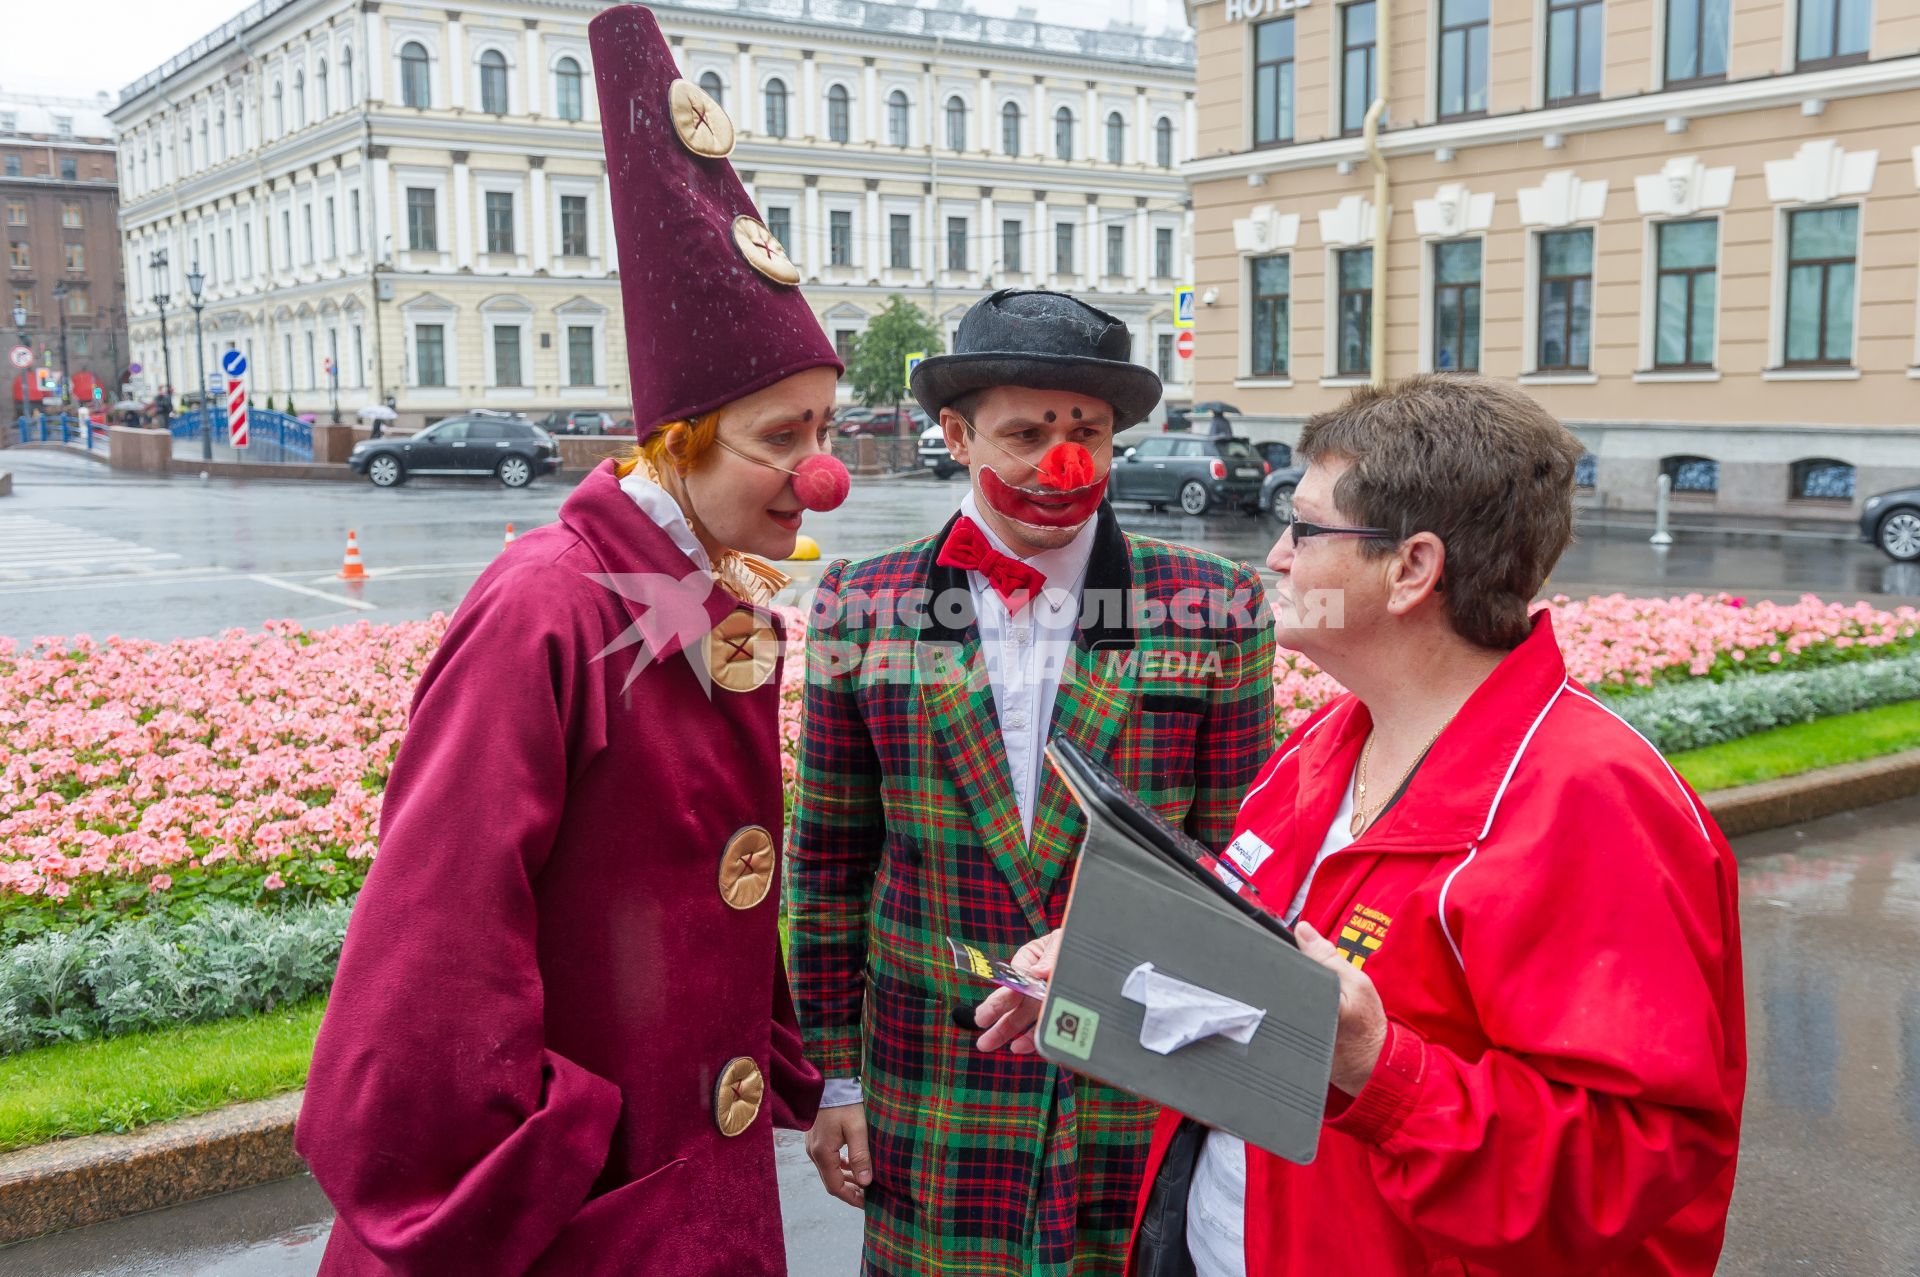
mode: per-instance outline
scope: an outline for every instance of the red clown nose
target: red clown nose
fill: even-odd
[[[793,471],[792,486],[796,496],[807,509],[819,512],[834,510],[844,502],[850,491],[850,475],[843,463],[828,454],[817,454],[804,459]]]
[[[1093,483],[1095,479],[1094,459],[1088,449],[1076,442],[1063,442],[1048,450],[1037,467],[1037,473],[1042,486],[1058,491],[1073,491]]]

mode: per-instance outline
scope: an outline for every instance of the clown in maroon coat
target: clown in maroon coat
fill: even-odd
[[[640,456],[590,473],[552,524],[516,541],[473,586],[423,679],[386,794],[378,858],[357,905],[311,1071],[296,1144],[339,1213],[322,1266],[324,1274],[625,1274],[743,1276],[785,1273],[772,1129],[810,1123],[822,1083],[801,1054],[776,932],[783,799],[777,740],[782,624],[764,605],[785,578],[746,551],[785,558],[806,508],[829,509],[846,495],[846,471],[823,454],[839,363],[794,283],[798,273],[758,218],[726,160],[733,132],[721,108],[679,76],[650,12],[623,6],[592,22],[622,273]]]

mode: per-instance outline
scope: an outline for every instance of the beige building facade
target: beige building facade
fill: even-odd
[[[204,275],[206,366],[231,347],[248,355],[255,395],[325,413],[336,390],[343,411],[392,397],[405,426],[474,407],[539,412],[574,407],[628,414],[627,349],[587,23],[604,5],[580,0],[501,0],[456,6],[375,0],[264,0],[127,88],[112,116],[120,130],[132,343],[145,368],[162,369],[159,297],[166,297],[174,381],[193,381],[186,273],[197,261]],[[720,99],[740,130],[732,161],[771,227],[787,242],[825,329],[843,347],[899,292],[953,328],[968,305],[993,287],[1046,285],[1072,290],[1125,318],[1135,332],[1135,357],[1166,370],[1178,395],[1184,366],[1175,356],[1172,289],[1189,279],[1190,210],[1179,166],[1193,154],[1193,49],[1190,37],[982,18],[953,5],[918,7],[845,0],[694,0],[654,6],[684,72]]]
[[[1197,397],[1229,399],[1282,436],[1371,377],[1463,368],[1518,382],[1577,430],[1591,450],[1580,475],[1584,502],[1601,508],[1648,509],[1662,472],[1674,482],[1676,507],[1730,514],[1849,520],[1873,491],[1920,480],[1920,186],[1920,9],[1898,0],[1208,0],[1191,6],[1197,29],[1199,99],[1196,159],[1187,165],[1196,209]],[[1374,290],[1376,170],[1366,150],[1365,114],[1377,96],[1387,103],[1378,149],[1388,182],[1384,291]],[[1375,306],[1386,319],[1377,368],[1372,337]]]

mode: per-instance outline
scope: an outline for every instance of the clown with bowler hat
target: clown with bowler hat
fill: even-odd
[[[795,283],[799,272],[759,218],[727,160],[734,129],[719,105],[679,73],[651,12],[622,5],[591,22],[621,273],[639,455],[594,469],[561,507],[558,522],[518,538],[471,588],[421,682],[385,794],[379,852],[353,916],[310,1075],[296,1143],[337,1210],[323,1274],[646,1274],[650,1277],[778,1277],[786,1271],[774,1159],[774,1127],[803,1127],[813,1118],[822,1080],[802,1055],[777,933],[784,800],[777,730],[784,631],[767,602],[786,579],[766,561],[790,555],[805,511],[831,508],[847,495],[847,473],[826,452],[839,361]]]
[[[918,364],[911,388],[971,477],[959,509],[940,531],[858,563],[836,562],[822,580],[810,639],[791,859],[791,970],[806,1052],[829,1080],[808,1148],[828,1192],[865,1212],[865,1273],[987,1277],[1119,1273],[1154,1114],[1145,1104],[1038,1059],[977,1051],[974,1009],[987,991],[953,969],[947,939],[1008,956],[1059,924],[1085,820],[1042,754],[1051,734],[1073,738],[1171,820],[1217,851],[1227,842],[1238,802],[1272,745],[1271,634],[1259,579],[1251,569],[1208,554],[1123,533],[1105,497],[1117,433],[1142,421],[1161,396],[1158,377],[1133,361],[1125,323],[1063,293],[1005,289],[978,302],[961,321],[953,352]],[[869,677],[845,654],[904,652],[951,676]],[[1152,657],[1174,651],[1211,654],[1162,678]],[[1175,621],[1170,604],[1181,593],[1207,604]]]

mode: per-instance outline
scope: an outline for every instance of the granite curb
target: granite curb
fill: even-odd
[[[293,1148],[293,1130],[303,1091],[150,1127],[130,1134],[83,1137],[0,1155],[0,1246],[45,1234],[182,1203],[291,1176],[306,1169]],[[1920,794],[1920,748],[1877,759],[1703,795],[1703,800],[1729,839]]]

